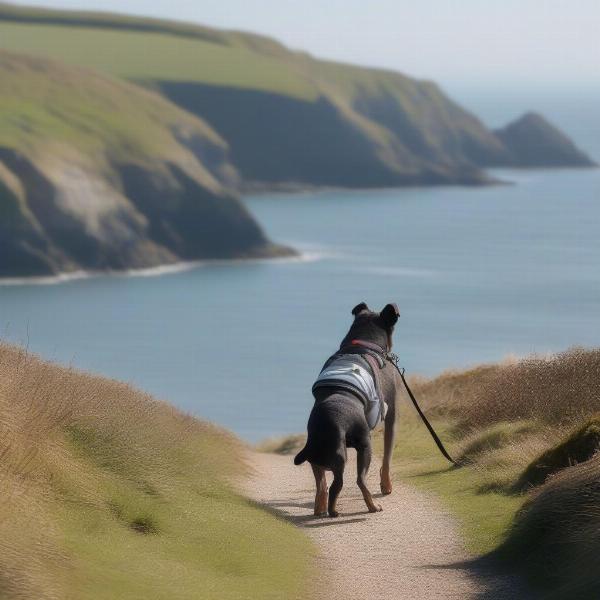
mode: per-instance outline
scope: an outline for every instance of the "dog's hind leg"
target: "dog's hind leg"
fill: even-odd
[[[343,477],[345,466],[345,459],[341,456],[332,469],[334,477],[329,490],[328,507],[328,512],[330,517],[336,517],[340,515],[336,509],[337,500],[340,492],[343,486]]]
[[[395,407],[393,401],[389,406],[385,419],[384,432],[384,450],[382,466],[380,472],[380,485],[382,494],[386,495],[392,493],[392,484],[390,472],[391,461],[394,447],[395,431],[396,426]]]
[[[328,498],[326,476],[324,468],[313,464],[311,464],[316,484],[316,492],[314,508],[314,514],[317,516],[321,516],[327,514],[328,510]]]
[[[369,512],[378,512],[382,510],[381,505],[375,504],[366,483],[366,478],[371,460],[371,449],[370,444],[361,448],[357,449],[357,483],[362,493],[365,502],[368,508]]]

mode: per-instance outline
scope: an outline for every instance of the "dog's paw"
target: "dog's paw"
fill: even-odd
[[[377,504],[376,504],[373,506],[374,507],[369,509],[369,512],[374,513],[383,511],[383,507],[381,505]]]
[[[391,482],[384,482],[382,481],[380,485],[381,493],[384,495],[388,495],[392,493],[392,487]]]
[[[392,490],[392,484],[389,472],[384,473],[382,467],[380,470],[380,487],[382,495],[387,495],[391,494]]]
[[[319,518],[324,517],[325,517],[329,514],[328,513],[327,511],[318,511],[320,512],[315,511],[314,514],[314,516]]]
[[[329,517],[334,518],[339,517],[339,512],[337,511],[329,511]]]

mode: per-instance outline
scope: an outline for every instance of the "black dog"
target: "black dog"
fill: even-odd
[[[375,503],[365,482],[372,456],[369,421],[366,412],[368,406],[363,395],[342,382],[338,385],[325,383],[326,385],[312,388],[315,400],[308,422],[308,438],[305,446],[294,459],[296,466],[308,460],[312,467],[317,487],[314,510],[316,516],[329,513],[331,517],[337,517],[336,503],[342,487],[348,446],[357,450],[357,482],[369,511],[378,512],[383,508]],[[339,352],[326,363],[326,367],[340,355],[348,360],[367,361],[374,379],[378,384],[379,398],[387,403],[387,412],[383,412],[385,425],[383,465],[380,472],[382,494],[391,494],[390,464],[395,432],[395,400],[399,377],[396,371],[386,358],[392,347],[392,333],[399,316],[397,305],[389,304],[379,313],[370,311],[365,303],[361,303],[352,310],[354,321],[349,331],[341,343]],[[328,494],[325,471],[333,471],[334,478]]]

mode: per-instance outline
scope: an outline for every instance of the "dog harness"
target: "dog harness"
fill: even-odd
[[[320,388],[326,387],[342,389],[349,391],[359,398],[363,404],[366,418],[370,429],[374,429],[378,424],[384,420],[388,407],[384,400],[380,390],[378,370],[383,367],[383,362],[379,356],[367,349],[360,353],[348,353],[343,349],[328,359],[312,387],[313,395]]]

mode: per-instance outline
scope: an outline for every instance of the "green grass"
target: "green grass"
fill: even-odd
[[[491,143],[489,135],[477,120],[448,100],[435,84],[406,76],[396,72],[315,59],[306,54],[290,51],[277,41],[258,35],[226,31],[181,23],[108,14],[83,13],[14,7],[3,10],[0,4],[0,48],[56,59],[67,63],[82,65],[137,82],[186,82],[270,92],[310,101],[324,94],[342,103],[347,111],[356,111],[355,100],[388,97],[397,102],[403,116],[421,130],[428,143],[437,148],[440,130],[464,131],[487,144]],[[356,124],[370,130],[384,145],[387,141],[382,130],[390,125],[362,114]]]
[[[157,95],[122,81],[85,69],[65,66],[57,63],[0,52],[0,145],[24,149],[50,143],[72,145],[80,151],[93,152],[104,152],[114,158],[131,159],[137,157],[168,157],[177,155],[177,144],[173,137],[173,129],[188,130],[217,144],[222,143],[214,132],[200,120],[191,116]]]
[[[315,99],[316,93],[315,86],[290,67],[289,63],[237,46],[225,45],[160,33],[125,31],[68,26],[9,23],[0,21],[0,47],[17,52],[48,57],[68,63],[87,66],[116,76],[138,81],[173,81],[200,82],[212,85],[255,89],[279,93],[303,99]]]
[[[493,550],[504,537],[515,513],[523,503],[524,498],[489,489],[490,480],[502,473],[502,464],[484,470],[474,465],[457,468],[452,467],[440,454],[422,423],[409,416],[400,420],[398,428],[397,439],[394,455],[394,472],[396,477],[427,492],[434,493],[457,518],[466,542],[467,549],[474,554],[482,554]],[[444,441],[451,454],[457,453],[458,445],[452,442],[452,425],[440,420],[435,422],[435,429]]]
[[[64,504],[56,507],[65,551],[74,558],[75,567],[69,578],[69,597],[103,599],[149,597],[154,599],[241,598],[271,598],[294,597],[303,591],[311,547],[299,532],[238,496],[222,481],[209,481],[188,471],[186,481],[172,487],[168,493],[148,493],[126,478],[112,476],[104,481],[101,490],[105,505],[95,506]]]
[[[188,416],[125,385],[42,362],[17,349],[0,345],[0,478],[7,493],[0,504],[0,597],[8,599],[20,598],[90,600],[139,599],[283,599],[309,596],[314,547],[299,530],[244,498],[233,488],[232,481],[245,475],[244,448],[232,435]]]

